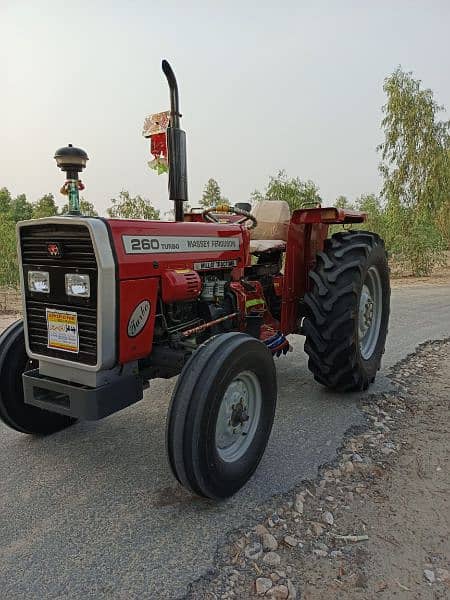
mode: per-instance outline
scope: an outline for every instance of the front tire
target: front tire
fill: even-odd
[[[33,366],[26,353],[25,345],[23,321],[16,321],[5,330],[0,336],[0,420],[13,429],[22,433],[29,434],[45,435],[53,433],[67,427],[73,423],[75,419],[38,408],[24,403],[22,374]]]
[[[305,303],[308,309],[308,315],[303,324],[303,332],[306,336],[305,351],[309,357],[308,366],[317,381],[330,388],[340,391],[354,391],[365,390],[374,380],[379,369],[387,335],[390,307],[390,287],[388,262],[383,240],[376,234],[365,231],[349,231],[335,234],[325,242],[324,252],[318,253],[316,265],[309,275],[313,283],[312,290],[305,295]]]
[[[198,348],[183,368],[173,394],[168,416],[166,438],[169,461],[173,472],[180,483],[197,495],[217,499],[229,497],[239,490],[254,473],[263,455],[272,427],[276,404],[277,389],[275,368],[272,355],[265,345],[245,334],[233,332],[214,336]]]

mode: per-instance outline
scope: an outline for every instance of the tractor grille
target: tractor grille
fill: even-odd
[[[41,265],[70,266],[82,268],[86,267],[97,268],[95,256],[89,231],[85,226],[71,225],[53,225],[39,225],[21,228],[21,247],[23,264]],[[54,258],[49,255],[47,248],[48,242],[55,242],[61,245],[63,252],[61,258]]]
[[[21,227],[20,236],[25,293],[25,298],[29,345],[32,352],[40,355],[69,360],[74,362],[92,365],[97,363],[97,263],[89,231],[84,225],[56,224],[45,224]],[[46,347],[48,340],[47,331],[46,308],[73,312],[77,313],[79,343],[79,353],[74,353]],[[89,274],[91,289],[91,298],[78,298],[67,295],[65,291],[65,273]],[[41,270],[49,272],[50,282],[50,294],[30,293],[27,282],[29,270]],[[56,244],[61,251],[59,257],[51,256],[48,249],[49,244]]]
[[[34,352],[42,355],[68,359],[74,361],[89,364],[95,364],[97,357],[97,310],[84,307],[75,307],[72,305],[49,304],[27,300],[27,314],[28,334],[30,349]],[[71,311],[77,312],[79,339],[79,353],[77,354],[47,348],[47,335],[46,308]]]

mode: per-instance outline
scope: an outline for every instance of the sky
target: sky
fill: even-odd
[[[82,193],[102,214],[122,189],[148,198],[163,212],[172,208],[167,198],[167,175],[159,176],[148,168],[149,142],[141,136],[144,116],[169,108],[168,90],[161,69],[161,58],[169,59],[176,73],[180,89],[181,123],[187,134],[190,203],[197,206],[207,179],[214,177],[232,203],[247,201],[253,189],[263,190],[270,176],[284,168],[290,176],[314,180],[326,205],[342,194],[351,198],[380,190],[376,146],[383,139],[380,127],[384,80],[399,64],[432,89],[438,102],[450,108],[450,2],[446,0],[386,0],[229,1],[79,0],[73,3],[50,0],[0,0],[0,187],[6,186],[14,195],[25,192],[30,201],[52,191],[61,205],[65,202],[58,191],[64,179],[53,159],[55,149],[70,143],[86,150],[90,158],[82,177],[87,189]]]

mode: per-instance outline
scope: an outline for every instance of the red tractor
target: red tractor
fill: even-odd
[[[70,215],[26,221],[18,224],[18,249],[24,318],[10,326],[0,337],[0,418],[9,426],[22,433],[42,435],[57,431],[81,419],[101,419],[140,400],[151,379],[178,376],[168,413],[166,437],[169,462],[177,480],[194,493],[215,499],[230,496],[242,487],[255,471],[267,444],[275,414],[277,386],[274,358],[290,350],[287,334],[304,334],[309,367],[318,383],[343,392],[365,390],[375,379],[384,349],[389,317],[390,287],[386,251],[381,237],[367,231],[345,230],[328,238],[329,225],[363,223],[366,215],[354,211],[319,207],[290,211],[285,202],[261,201],[251,213],[240,205],[183,213],[187,194],[185,133],[180,128],[177,82],[169,63],[162,61],[171,97],[170,123],[166,133],[169,174],[169,195],[175,206],[175,222],[91,218],[80,215],[76,199],[81,184],[78,175],[88,160],[84,151],[69,146],[56,152],[57,165],[68,174],[63,191],[69,193]]]

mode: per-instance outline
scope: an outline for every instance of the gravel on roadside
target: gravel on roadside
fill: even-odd
[[[253,528],[233,532],[217,554],[215,572],[193,583],[186,600],[267,598],[318,600],[340,598],[366,600],[370,598],[450,598],[450,468],[450,341],[428,342],[396,366],[390,375],[396,392],[366,398],[360,409],[366,414],[367,426],[362,430],[349,432],[333,464],[321,467],[317,480],[308,482],[264,507],[258,507],[254,514],[266,514]]]

